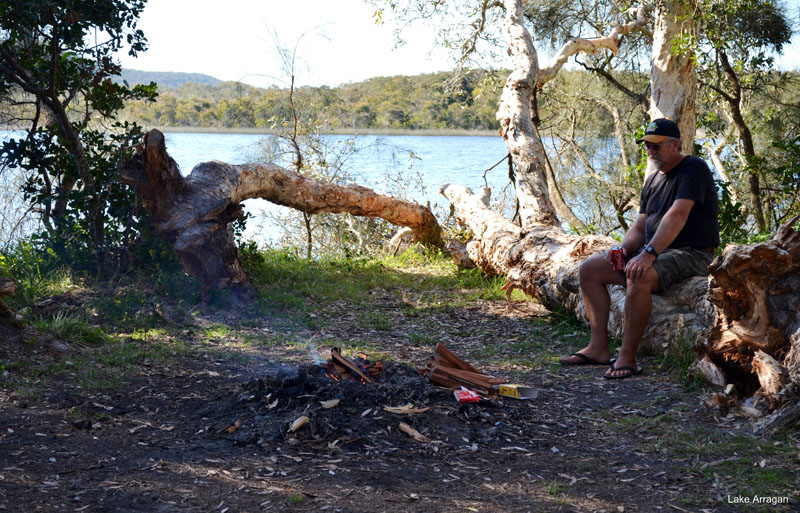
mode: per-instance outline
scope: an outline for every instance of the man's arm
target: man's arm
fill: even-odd
[[[624,250],[626,255],[633,253],[643,245],[645,240],[645,225],[647,214],[639,214],[639,216],[624,237],[621,245]]]
[[[696,201],[689,199],[676,199],[673,204],[664,216],[649,244],[659,253],[668,247],[681,231],[685,225],[691,210]]]
[[[695,201],[688,199],[677,199],[663,217],[656,232],[650,241],[650,245],[659,253],[668,247],[684,227]],[[633,281],[637,281],[642,278],[657,257],[643,251],[626,265],[626,276]],[[634,226],[639,223],[640,216]]]

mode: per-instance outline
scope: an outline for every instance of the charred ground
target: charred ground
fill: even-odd
[[[362,299],[311,293],[294,302],[276,297],[187,306],[167,297],[148,296],[136,312],[158,327],[122,328],[118,319],[94,307],[98,296],[125,297],[84,288],[52,302],[72,311],[97,311],[93,322],[115,333],[103,346],[62,348],[37,331],[4,329],[0,351],[4,384],[0,394],[0,509],[9,511],[220,512],[295,511],[385,512],[531,511],[632,512],[685,511],[793,511],[796,503],[800,444],[796,430],[767,439],[751,437],[747,418],[720,418],[704,404],[706,390],[681,378],[679,361],[643,356],[644,375],[620,382],[602,379],[603,367],[558,367],[558,356],[582,347],[588,335],[582,328],[533,302],[516,300],[510,309],[503,299],[482,298],[466,285],[446,286],[417,268],[414,280],[434,280],[423,288],[394,281],[392,269],[385,269],[386,278],[362,289]],[[460,406],[450,392],[433,386],[416,373],[438,341],[484,371],[538,388],[538,398],[526,401],[507,399]],[[386,370],[375,385],[326,380],[309,356],[309,346],[338,345],[348,356],[358,352],[383,360]],[[786,499],[790,503],[735,504],[735,497]],[[413,414],[392,414],[383,407],[408,405],[429,410]],[[398,427],[402,421],[432,441],[417,442]],[[289,428],[299,416],[308,416],[309,422],[292,433]],[[340,399],[331,409],[319,402]]]

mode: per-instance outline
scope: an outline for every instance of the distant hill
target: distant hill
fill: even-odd
[[[185,83],[189,82],[199,84],[216,85],[223,81],[208,75],[197,73],[169,72],[161,72],[145,71],[130,69],[123,69],[122,74],[118,81],[127,81],[129,85],[144,84],[148,84],[151,82],[156,82],[160,88],[176,88]]]

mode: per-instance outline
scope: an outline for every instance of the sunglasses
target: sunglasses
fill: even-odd
[[[660,151],[660,150],[664,144],[664,142],[660,143],[657,143],[645,142],[645,147],[650,150],[656,151],[656,152]]]

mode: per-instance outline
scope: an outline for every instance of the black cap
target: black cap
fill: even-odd
[[[652,120],[645,130],[644,136],[636,141],[637,144],[644,142],[660,143],[670,137],[681,139],[680,131],[676,123],[666,118],[657,118],[659,119]]]

